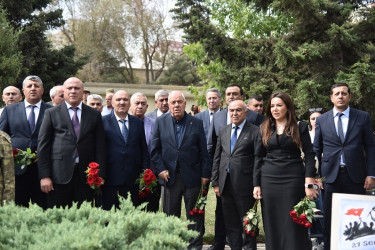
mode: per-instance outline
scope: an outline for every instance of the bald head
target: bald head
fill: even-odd
[[[17,88],[13,86],[7,86],[3,91],[2,98],[6,106],[8,106],[8,105],[20,102],[22,100],[22,96],[20,90]]]
[[[83,98],[83,85],[82,81],[78,78],[74,77],[70,77],[65,81],[63,86],[64,92],[64,98],[67,103],[74,107],[78,106],[81,102]]]

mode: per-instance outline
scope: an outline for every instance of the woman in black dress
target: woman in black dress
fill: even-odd
[[[261,126],[255,155],[256,157],[254,169],[254,190],[253,194],[255,199],[261,199],[264,230],[265,230],[266,244],[267,250],[303,250],[311,248],[311,242],[309,241],[307,229],[300,225],[294,223],[289,213],[297,203],[303,199],[305,195],[311,200],[315,199],[318,195],[318,191],[313,188],[305,188],[306,184],[313,184],[316,171],[314,158],[315,154],[313,151],[307,123],[301,122],[297,122],[295,114],[293,102],[287,94],[280,92],[272,95],[267,105],[266,112],[266,118]],[[301,149],[304,153],[304,162],[301,156]]]

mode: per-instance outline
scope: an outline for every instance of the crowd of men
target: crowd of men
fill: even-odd
[[[183,197],[188,220],[194,221],[188,228],[198,231],[199,235],[190,241],[189,248],[201,249],[203,243],[204,227],[204,216],[195,216],[188,214],[194,207],[202,185],[208,185],[211,181],[217,199],[215,214],[215,242],[209,249],[224,249],[225,244],[229,244],[234,248],[256,249],[256,240],[254,236],[243,237],[242,218],[253,203],[252,188],[252,171],[253,147],[258,126],[263,122],[263,98],[257,95],[250,96],[246,106],[242,87],[233,83],[226,88],[224,98],[228,109],[222,109],[222,99],[220,91],[214,87],[206,91],[207,110],[194,116],[186,113],[186,100],[182,92],[161,90],[155,93],[155,110],[147,114],[148,100],[143,93],[138,92],[131,95],[124,90],[107,89],[104,107],[101,95],[91,93],[77,77],[69,77],[63,85],[54,87],[50,90],[51,104],[43,102],[42,97],[44,90],[42,80],[37,76],[27,76],[22,84],[23,100],[20,90],[13,86],[5,87],[2,98],[6,106],[1,110],[0,127],[0,155],[1,159],[0,190],[0,201],[14,201],[18,205],[27,207],[30,201],[45,209],[57,206],[71,206],[73,202],[93,201],[95,193],[86,182],[86,171],[90,162],[99,163],[99,175],[103,178],[102,197],[96,197],[97,204],[108,210],[114,207],[118,208],[118,194],[126,198],[129,192],[135,206],[143,202],[138,195],[139,187],[136,180],[144,170],[149,168],[160,178],[156,190],[146,198],[148,211],[158,211],[161,195],[163,211],[169,215],[180,216]],[[341,192],[364,193],[363,184],[367,190],[375,181],[371,176],[375,176],[375,155],[371,124],[368,114],[351,108],[344,123],[344,134],[351,139],[328,148],[326,140],[332,141],[332,133],[324,129],[337,126],[332,119],[322,118],[317,121],[316,151],[323,156],[323,161],[334,152],[337,161],[324,162],[321,171],[327,178],[329,193],[325,210],[329,213],[330,205],[329,201],[331,192]],[[13,163],[12,148],[24,150],[28,148],[37,153],[37,161],[23,168]],[[335,109],[346,111],[350,100],[350,88],[344,85],[337,91],[333,90],[331,97]],[[352,144],[366,150],[357,152],[353,160],[362,160],[359,172],[352,169],[352,158],[345,150],[352,148]],[[336,183],[338,172],[350,174],[342,180],[354,182],[356,188],[343,188],[341,183]],[[249,135],[244,141],[231,127],[241,128],[241,133]],[[363,140],[352,138],[348,131],[355,126],[355,135]]]

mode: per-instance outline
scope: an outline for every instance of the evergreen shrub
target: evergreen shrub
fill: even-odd
[[[90,203],[85,203],[78,209],[76,205],[70,208],[55,208],[44,211],[36,205],[32,205],[28,208],[21,207],[10,204],[0,207],[0,249],[34,249],[38,250],[51,249],[133,249],[185,249],[190,239],[198,233],[187,229],[188,221],[183,221],[173,216],[166,216],[163,212],[153,213],[142,211],[145,205],[135,208],[129,199],[125,200],[120,198],[120,210],[105,211],[99,208],[92,207]]]

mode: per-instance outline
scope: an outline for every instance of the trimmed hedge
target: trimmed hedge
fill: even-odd
[[[99,208],[94,208],[88,203],[84,203],[78,210],[76,204],[71,208],[55,208],[44,211],[36,205],[30,205],[30,208],[19,207],[12,204],[0,207],[0,249],[35,249],[39,250],[50,249],[144,249],[185,249],[190,239],[199,233],[187,229],[188,221],[183,221],[173,216],[167,216],[163,213],[150,213],[142,210],[146,205],[135,208],[129,199],[125,200],[120,197],[120,210],[105,211]]]

